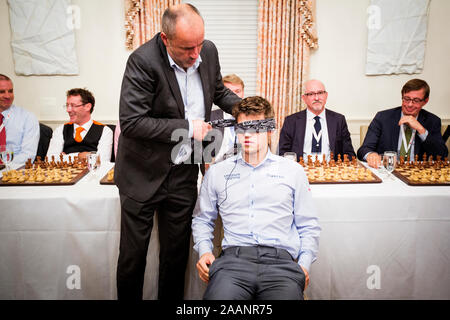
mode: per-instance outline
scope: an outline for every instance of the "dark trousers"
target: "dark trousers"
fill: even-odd
[[[122,300],[129,299],[135,300],[142,299],[147,252],[153,225],[153,218],[156,210],[158,214],[158,224],[160,248],[159,263],[158,299],[184,299],[185,272],[189,253],[192,214],[197,196],[198,165],[180,165],[172,167],[167,177],[157,192],[149,201],[142,203],[120,193],[121,209],[121,223],[120,248],[117,271],[117,281],[118,299]]]
[[[215,260],[210,267],[209,274],[209,282],[203,298],[206,300],[303,300],[303,292],[305,284],[305,275],[301,268],[292,258],[286,250],[262,246],[256,246],[252,247],[233,247],[225,249],[220,257]]]

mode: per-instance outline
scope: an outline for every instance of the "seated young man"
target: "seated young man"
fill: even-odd
[[[316,259],[320,230],[306,174],[298,163],[271,153],[268,147],[271,131],[275,126],[272,107],[268,101],[260,97],[247,97],[233,107],[233,115],[237,121],[235,128],[238,140],[242,147],[240,153],[210,167],[204,178],[199,198],[200,204],[200,214],[193,219],[192,228],[195,245],[200,257],[197,266],[200,278],[209,284],[203,297],[208,300],[263,299],[303,299],[303,293],[309,281],[308,273],[312,262]],[[216,259],[212,253],[213,245],[212,240],[215,221],[219,213],[222,219],[224,230],[221,255]]]
[[[77,88],[67,91],[67,101],[65,107],[71,121],[56,128],[51,139],[47,154],[50,158],[53,154],[58,158],[60,154],[77,156],[82,159],[87,157],[90,152],[97,152],[100,156],[100,161],[105,162],[110,161],[111,157],[113,137],[113,132],[109,127],[96,121],[92,120],[91,115],[93,111],[95,103],[95,99],[91,92],[85,89]]]

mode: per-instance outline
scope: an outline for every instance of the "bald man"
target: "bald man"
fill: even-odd
[[[285,120],[280,134],[279,147],[279,153],[282,157],[285,152],[295,152],[297,155],[297,162],[301,156],[305,159],[310,154],[317,154],[320,156],[324,154],[329,158],[330,153],[334,152],[334,160],[337,160],[339,153],[343,159],[344,154],[348,155],[350,159],[356,156],[355,152],[353,148],[345,117],[341,114],[325,108],[328,94],[323,83],[317,80],[311,80],[305,83],[305,89],[302,98],[307,106],[307,109],[289,116]]]
[[[188,3],[169,7],[164,13],[162,20],[162,31],[131,54],[128,60],[122,83],[119,115],[121,131],[118,148],[115,171],[115,180],[119,189],[121,205],[121,227],[120,248],[117,272],[118,299],[142,299],[147,251],[156,210],[158,214],[159,244],[159,268],[158,299],[183,299],[186,266],[189,253],[192,215],[197,197],[198,164],[192,160],[198,160],[198,153],[193,151],[193,157],[182,162],[177,161],[190,154],[188,150],[191,145],[195,151],[211,128],[208,123],[213,102],[226,112],[231,113],[232,106],[242,100],[224,86],[221,75],[217,49],[213,43],[204,39],[204,22],[198,10]],[[186,144],[179,145],[180,133]],[[200,159],[203,154],[200,149]]]

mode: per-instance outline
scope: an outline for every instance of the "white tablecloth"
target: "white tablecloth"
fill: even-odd
[[[450,299],[450,186],[424,187],[409,187],[397,179],[378,184],[352,185],[312,185],[313,196],[316,201],[322,231],[318,258],[310,272],[311,283],[305,294],[311,299]],[[120,222],[120,205],[118,191],[115,185],[102,185],[87,176],[72,186],[12,187],[0,187],[0,299],[116,299],[116,284],[115,277],[118,253]],[[149,251],[144,290],[144,299],[156,299],[158,254],[157,228],[154,228]],[[195,265],[199,255],[192,251],[187,271],[185,299],[201,299],[205,286],[198,278]],[[98,176],[102,176],[110,167],[104,166]]]

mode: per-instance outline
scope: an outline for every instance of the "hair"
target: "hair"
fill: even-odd
[[[12,83],[12,80],[7,76],[3,74],[0,74],[0,81],[11,81]]]
[[[242,79],[238,76],[235,74],[230,74],[225,76],[224,76],[222,80],[223,80],[223,83],[228,83],[241,85],[242,89],[244,89],[244,83]]]
[[[233,118],[237,119],[240,114],[251,115],[264,114],[264,119],[273,118],[274,114],[273,108],[269,102],[265,99],[259,96],[253,96],[249,97],[243,99],[239,102],[234,105],[232,111]]]
[[[169,6],[164,12],[162,17],[161,26],[161,31],[166,34],[167,38],[173,38],[175,35],[176,24],[178,19],[187,15],[191,14],[195,14],[199,16],[203,20],[202,16],[197,8],[191,4],[187,3],[188,4],[183,4],[175,6]]]
[[[95,103],[95,99],[92,93],[88,90],[84,88],[74,88],[67,91],[67,97],[74,96],[80,96],[83,103],[84,104],[90,103],[92,107],[91,106],[90,113],[92,113],[93,112]]]
[[[401,91],[402,96],[407,93],[411,91],[417,91],[423,89],[424,89],[425,95],[424,94],[424,99],[428,99],[430,92],[430,88],[426,81],[419,79],[413,79],[406,82]]]

